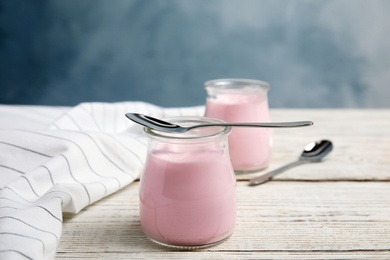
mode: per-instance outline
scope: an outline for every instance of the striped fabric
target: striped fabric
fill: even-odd
[[[61,107],[0,106],[0,259],[53,259],[61,236],[63,213],[77,213],[87,206],[117,191],[138,178],[141,173],[146,152],[147,140],[140,126],[133,123],[123,115],[127,112],[136,112],[158,117],[181,115],[203,115],[203,107],[173,108],[163,108],[141,102],[125,102],[121,103],[83,103],[73,108]]]

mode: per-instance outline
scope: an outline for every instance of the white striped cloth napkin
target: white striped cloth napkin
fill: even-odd
[[[126,112],[136,112],[158,117],[181,115],[203,115],[204,106],[181,108],[163,108],[143,102],[123,102],[121,103],[83,103],[72,108],[59,107],[0,106],[0,259],[53,259],[62,234],[62,213],[77,213],[87,206],[117,191],[138,178],[141,173],[146,153],[147,140],[140,126],[133,123],[124,116]]]

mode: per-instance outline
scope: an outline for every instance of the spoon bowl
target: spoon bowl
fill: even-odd
[[[175,124],[159,119],[149,116],[137,113],[126,113],[126,117],[134,122],[152,129],[165,132],[170,132],[183,133],[192,129],[201,127],[220,126],[226,126],[249,127],[264,127],[273,128],[296,127],[300,127],[313,125],[312,121],[283,122],[278,122],[256,123],[213,123],[201,124],[189,126],[182,126]]]
[[[319,162],[323,160],[332,150],[333,146],[332,142],[328,140],[321,140],[319,141],[310,143],[305,146],[304,150],[300,156],[299,160],[301,160],[307,162]]]

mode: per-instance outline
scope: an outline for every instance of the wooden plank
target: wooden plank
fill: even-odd
[[[369,180],[390,180],[390,110],[286,110],[271,110],[272,121],[312,120],[315,124],[311,127],[288,129],[280,129],[274,130],[272,161],[268,169],[256,173],[237,175],[238,180],[247,180],[284,165],[297,159],[306,144],[319,139],[330,139],[334,145],[334,149],[327,160],[321,163],[301,165],[275,177],[275,180]]]
[[[270,251],[260,252],[256,251],[252,252],[238,252],[234,251],[218,252],[213,252],[211,255],[208,251],[192,252],[182,252],[166,251],[164,252],[123,252],[95,254],[87,253],[77,253],[63,254],[61,253],[57,254],[56,259],[70,259],[74,260],[83,259],[114,259],[118,260],[139,259],[170,259],[174,260],[176,259],[180,260],[213,259],[252,259],[250,260],[256,259],[260,260],[281,259],[301,260],[308,259],[312,260],[335,259],[357,260],[378,259],[388,260],[390,256],[390,253],[386,252],[370,252],[362,251],[340,252],[268,252]]]
[[[352,259],[390,256],[390,182],[272,182],[256,187],[247,187],[245,182],[238,182],[238,217],[235,232],[226,242],[214,247],[189,253],[171,251],[156,245],[149,241],[142,233],[138,219],[138,182],[130,185],[123,190],[89,207],[76,216],[65,218],[63,234],[56,258],[81,257],[105,259],[133,257],[157,258],[218,258],[222,256],[240,259],[255,257],[260,259],[279,258],[287,257],[293,259],[302,258],[339,258]]]

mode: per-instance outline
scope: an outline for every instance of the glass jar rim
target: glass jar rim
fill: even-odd
[[[231,130],[231,126],[214,126],[210,127],[205,127],[192,129],[186,132],[182,133],[172,133],[155,130],[144,126],[144,131],[148,137],[155,139],[164,140],[187,140],[200,141],[202,140],[207,141],[216,139],[230,134]],[[205,123],[226,123],[225,121],[218,119],[209,117],[197,116],[177,116],[173,117],[162,118],[164,120],[175,124],[184,125],[191,125]]]
[[[204,84],[205,88],[214,88],[230,90],[239,89],[256,89],[260,88],[264,90],[269,90],[270,88],[270,84],[264,81],[252,79],[236,78],[225,78],[223,79],[217,79],[206,81]]]

